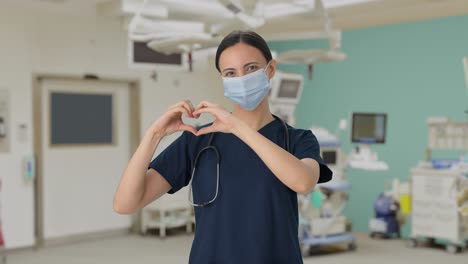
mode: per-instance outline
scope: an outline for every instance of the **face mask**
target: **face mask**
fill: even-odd
[[[247,110],[255,110],[262,101],[264,97],[268,94],[269,88],[269,80],[267,76],[265,71],[269,64],[269,62],[265,68],[266,69],[261,69],[249,74],[243,76],[237,77],[223,77],[224,93],[225,96],[241,106],[243,108]]]

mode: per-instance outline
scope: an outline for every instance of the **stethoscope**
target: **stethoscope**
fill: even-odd
[[[205,207],[214,202],[218,196],[219,186],[219,171],[220,155],[218,149],[212,144],[215,133],[211,133],[209,138],[208,145],[199,151],[196,157],[193,165],[193,169],[191,177],[189,184],[189,201],[192,206],[197,207]],[[200,203],[195,203],[193,200],[192,188],[192,184],[198,164],[201,156],[204,153],[208,151],[212,151],[215,153],[216,161],[216,191],[214,197],[206,202]],[[286,150],[290,153],[289,131],[286,123],[280,118],[274,115],[273,115],[275,119],[280,121],[284,127],[285,135],[285,142]]]

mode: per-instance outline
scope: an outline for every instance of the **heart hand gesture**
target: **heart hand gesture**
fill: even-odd
[[[150,130],[154,133],[161,135],[162,137],[167,136],[175,132],[180,131],[188,131],[196,135],[197,131],[195,127],[185,124],[182,119],[182,114],[186,114],[186,117],[194,118],[198,118],[200,116],[193,116],[194,108],[190,100],[186,100],[179,102],[168,108],[166,112],[158,119],[151,125]]]
[[[209,133],[215,132],[232,133],[238,121],[232,114],[222,107],[218,105],[211,103],[207,101],[203,101],[198,105],[196,109],[193,113],[194,117],[198,118],[202,113],[208,113],[214,116],[215,120],[211,126],[205,127],[199,130],[196,134],[198,136]]]

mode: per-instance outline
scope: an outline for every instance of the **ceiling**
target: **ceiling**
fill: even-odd
[[[468,0],[390,0],[358,1],[358,3],[336,7],[336,4],[344,0],[324,0],[325,6],[329,5],[329,13],[332,19],[334,28],[345,30],[405,22],[429,19],[450,16],[468,14]],[[114,3],[118,4],[120,0],[3,0],[0,4],[0,8],[11,6],[43,12],[55,12],[69,14],[89,16],[98,14],[97,7],[104,4]],[[322,26],[320,20],[309,13],[304,13],[286,17],[268,20],[266,24],[256,30],[260,33],[265,35],[269,38],[275,39],[290,38],[295,36],[300,37],[305,37],[304,32],[319,30]],[[179,2],[184,1],[188,4],[192,4],[199,1],[200,5],[212,2],[217,0],[150,0],[155,1],[179,3],[177,7],[181,6]],[[187,19],[187,11],[183,12],[177,12],[170,9],[170,19]],[[189,20],[209,20],[207,15],[199,15],[197,16],[191,16]],[[281,0],[264,0],[265,3],[277,2]],[[250,2],[255,0],[243,0]],[[277,32],[288,32],[279,34]]]
[[[468,0],[384,0],[341,7],[329,10],[330,15],[334,27],[339,29],[346,30],[361,28],[378,26],[390,24],[430,19],[458,15],[468,14]],[[303,16],[295,16],[288,19],[286,24],[284,20],[279,19],[265,25],[262,29],[266,32],[272,32],[275,30],[287,32],[287,25],[295,25],[293,29],[288,30],[296,32],[307,31],[320,29],[320,23],[305,23],[307,18]]]
[[[29,10],[33,10],[39,12],[55,13],[66,14],[79,15],[83,15],[87,16],[96,14],[96,8],[98,4],[113,0],[0,0],[0,9],[2,6],[11,7],[15,7],[24,9]]]

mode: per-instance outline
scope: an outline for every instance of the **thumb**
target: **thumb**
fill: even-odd
[[[218,132],[217,131],[214,126],[215,125],[210,125],[212,126],[205,127],[200,129],[196,134],[196,136],[198,136],[214,132]]]
[[[192,134],[197,135],[197,131],[196,128],[190,125],[185,124],[181,124],[179,127],[179,130],[191,132]]]

